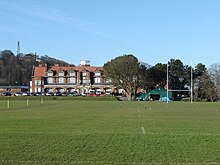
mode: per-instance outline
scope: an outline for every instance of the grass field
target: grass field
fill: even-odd
[[[65,100],[53,99],[41,101],[41,99],[29,100],[27,107],[27,100],[18,100],[14,99],[10,100],[10,108],[7,107],[7,99],[0,101],[0,164],[83,164],[120,164],[205,164],[220,164],[220,103],[202,103],[174,102],[169,104],[158,102],[131,102],[84,100]]]

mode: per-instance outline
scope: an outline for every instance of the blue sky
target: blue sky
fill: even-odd
[[[208,67],[213,63],[220,62],[219,58],[220,46],[220,0],[62,0],[37,0],[33,1],[29,0],[0,0],[0,50],[10,49],[16,54],[17,41],[20,40],[20,48],[22,53],[36,53],[40,55],[47,55],[78,65],[80,60],[90,60],[92,65],[101,66],[108,61],[118,56],[125,54],[133,54],[141,61],[154,65],[157,63],[166,63],[170,58],[180,59],[185,64],[190,65],[191,61],[195,65],[200,62],[204,64]]]

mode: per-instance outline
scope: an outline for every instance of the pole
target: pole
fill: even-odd
[[[27,106],[29,106],[29,99],[27,99]]]
[[[43,98],[41,98],[41,104],[43,104]]]
[[[192,60],[191,62],[191,103],[193,103],[193,75],[192,64]]]
[[[7,100],[7,107],[9,110],[10,106],[10,102],[11,101]]]
[[[169,88],[168,77],[169,76],[168,73],[168,61],[167,64],[167,104],[168,102],[168,92]]]

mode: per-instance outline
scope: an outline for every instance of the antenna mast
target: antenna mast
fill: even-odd
[[[18,40],[17,45],[17,57],[20,53],[20,42]]]

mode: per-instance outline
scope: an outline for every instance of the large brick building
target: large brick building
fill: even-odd
[[[76,91],[79,93],[88,93],[91,91],[97,91],[105,93],[106,91],[110,91],[112,87],[112,86],[108,80],[104,78],[103,71],[103,67],[99,67],[91,66],[89,61],[81,61],[79,66],[60,66],[57,64],[51,67],[46,65],[40,65],[36,67],[34,67],[32,79],[30,86],[30,92],[72,92]]]

